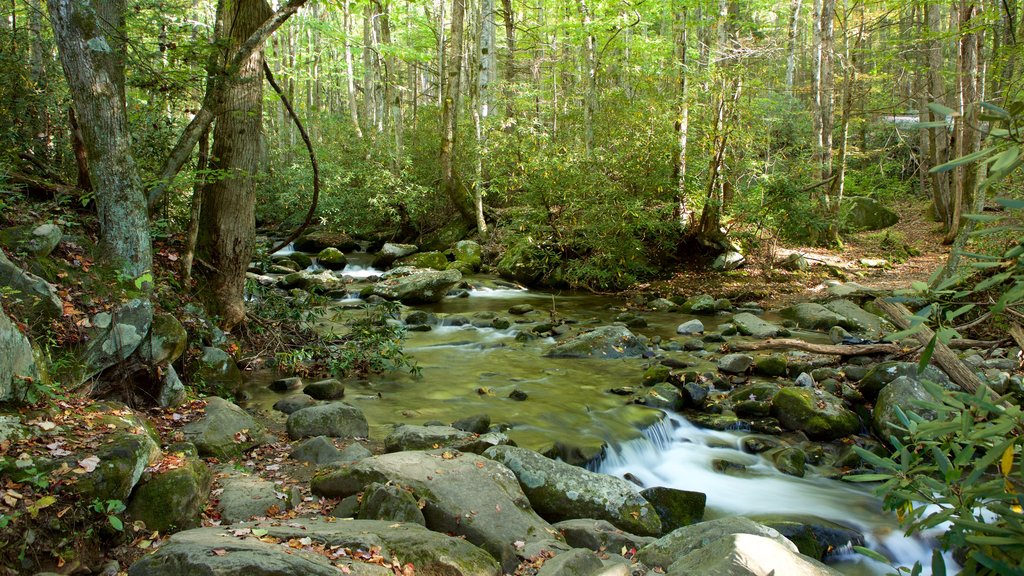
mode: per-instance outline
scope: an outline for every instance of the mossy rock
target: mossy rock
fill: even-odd
[[[768,355],[758,355],[754,357],[753,372],[758,375],[773,377],[785,376],[787,371],[788,361],[787,357],[782,354],[770,354]]]
[[[703,521],[707,497],[705,493],[664,487],[651,487],[640,492],[641,496],[653,505],[662,522],[662,533],[667,534],[679,528]]]
[[[90,502],[95,499],[104,500],[127,500],[132,491],[141,478],[146,468],[156,462],[160,455],[159,445],[147,434],[117,433],[97,449],[94,455],[100,460],[94,470],[81,475],[73,488],[83,501]]]
[[[842,401],[825,391],[798,387],[788,387],[781,390],[773,400],[771,413],[786,429],[803,431],[810,439],[828,441],[854,434],[860,430],[860,423],[855,413],[842,407]]]
[[[427,252],[420,252],[401,258],[395,262],[395,266],[408,266],[416,268],[428,268],[438,270],[447,270],[449,262],[442,252],[434,251],[429,251]]]
[[[682,305],[681,310],[685,313],[704,315],[713,315],[717,310],[716,301],[712,296],[705,294],[702,294],[688,298]]]
[[[470,264],[466,262],[455,260],[457,261],[448,262],[446,269],[451,269],[458,270],[461,274],[466,275],[473,274],[475,271],[474,267]]]
[[[346,233],[342,232],[335,232],[324,230],[317,230],[305,234],[294,242],[294,249],[301,252],[318,253],[324,249],[330,247],[336,248],[343,252],[347,253],[357,251],[360,249],[359,243]]]
[[[174,363],[183,354],[187,346],[188,334],[181,322],[173,315],[166,313],[155,313],[153,318],[149,334],[143,340],[138,349],[138,355],[154,364]]]
[[[671,369],[667,366],[661,364],[657,364],[647,369],[643,375],[643,384],[646,386],[650,386],[657,383],[668,381],[671,374]]]
[[[469,265],[474,270],[478,270],[482,263],[482,248],[478,243],[470,240],[463,240],[458,242],[453,246],[452,250],[455,260]]]
[[[776,469],[785,474],[797,477],[804,477],[806,470],[807,456],[804,451],[796,447],[785,447],[769,452],[768,455]]]
[[[317,261],[320,265],[329,270],[342,270],[347,266],[348,261],[344,253],[336,247],[327,247],[320,251],[317,256]]]
[[[174,453],[173,448],[169,452],[183,460],[179,467],[155,472],[146,472],[134,492],[128,505],[127,512],[130,518],[143,521],[148,530],[166,533],[197,527],[201,524],[201,515],[208,501],[212,480],[212,476],[205,463],[196,458],[194,445],[191,453],[185,452]]]
[[[312,257],[302,252],[294,252],[287,257],[292,262],[297,266],[297,270],[303,270],[313,265]]]

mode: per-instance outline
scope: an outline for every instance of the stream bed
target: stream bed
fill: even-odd
[[[815,516],[861,531],[868,546],[884,553],[900,565],[930,565],[931,541],[903,536],[893,514],[881,511],[881,502],[865,487],[819,476],[810,465],[804,479],[782,474],[765,457],[743,451],[743,438],[751,432],[710,430],[694,426],[684,415],[627,403],[627,398],[609,392],[612,388],[640,387],[643,370],[658,359],[549,358],[543,355],[554,343],[553,337],[534,337],[529,330],[539,322],[569,319],[582,326],[611,324],[623,311],[621,298],[572,293],[529,291],[483,275],[466,277],[470,287],[462,297],[447,297],[439,303],[415,307],[432,315],[430,330],[406,332],[405,348],[420,368],[419,376],[398,372],[346,381],[345,401],[361,409],[370,424],[370,436],[382,440],[396,424],[448,423],[484,413],[518,445],[579,463],[604,473],[628,478],[645,486],[664,486],[707,493],[706,520],[727,515],[760,516]],[[666,343],[676,337],[677,325],[698,317],[710,333],[731,318],[726,314],[697,317],[679,313],[643,311],[646,327],[632,328],[634,332]],[[842,572],[852,575],[883,575],[893,570],[850,551],[839,551],[828,560]],[[326,317],[324,329],[342,332],[353,314],[362,314],[360,300],[351,297],[338,300]],[[267,389],[267,374],[249,381],[250,405],[268,408],[283,396]],[[358,252],[343,273],[354,278],[351,295],[378,272]],[[739,463],[743,472],[715,470],[715,460]],[[485,320],[494,315],[510,320],[509,328],[488,327]],[[510,307],[529,303],[534,312],[519,316],[507,313]],[[822,334],[794,331],[794,337],[820,341]]]

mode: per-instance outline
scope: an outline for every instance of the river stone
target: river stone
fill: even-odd
[[[243,377],[233,358],[226,352],[218,348],[210,346],[202,349],[198,370],[193,377],[193,380],[201,383],[211,390],[221,390],[232,392],[242,387]]]
[[[263,426],[238,406],[224,399],[217,397],[208,397],[204,416],[200,419],[185,425],[182,429],[185,440],[194,443],[202,456],[210,456],[224,459],[238,456],[257,446],[265,444],[267,434]]]
[[[344,279],[340,278],[329,270],[314,271],[308,270],[301,270],[284,276],[279,282],[279,286],[285,290],[296,288],[310,292],[326,293],[331,291],[344,289],[346,284]]]
[[[89,378],[116,364],[124,361],[140,347],[145,336],[149,334],[153,319],[153,304],[147,299],[137,298],[121,304],[111,312],[100,312],[90,319],[91,326],[88,330],[89,342],[82,356],[85,367],[84,377]]]
[[[907,434],[896,412],[896,406],[906,413],[914,412],[926,420],[934,420],[936,416],[935,411],[925,409],[919,406],[919,402],[936,402],[935,398],[931,395],[919,380],[906,376],[900,376],[885,386],[878,395],[872,414],[874,428],[881,438],[889,441],[890,436],[894,436],[902,441]]]
[[[372,483],[364,489],[358,512],[358,518],[366,520],[380,520],[394,522],[406,522],[426,526],[426,521],[415,497],[408,491],[397,485],[389,484]]]
[[[273,406],[274,409],[289,415],[294,412],[317,404],[317,400],[304,393],[287,396],[276,402]]]
[[[860,430],[860,423],[855,413],[843,407],[841,400],[826,391],[799,387],[789,387],[781,389],[772,402],[772,414],[785,429],[803,431],[810,439],[825,441],[833,440],[856,433]]]
[[[853,335],[844,328],[840,326],[834,326],[828,330],[829,341],[830,340],[832,344],[841,344],[845,341],[853,337]]]
[[[623,479],[591,472],[581,468],[547,458],[530,450],[509,446],[489,448],[484,455],[504,464],[514,473],[533,507],[541,516],[552,522],[577,518],[590,518],[606,520],[621,529],[638,535],[649,536],[661,534],[661,522],[654,507],[636,492],[635,486]]]
[[[677,304],[666,298],[656,298],[646,303],[648,309],[660,312],[668,312],[676,310],[679,306]]]
[[[296,411],[289,415],[286,425],[289,436],[292,440],[321,435],[339,438],[364,438],[368,436],[368,425],[366,419],[361,410],[344,402],[334,402],[312,406]]]
[[[428,251],[426,252],[419,252],[399,259],[394,262],[395,266],[423,269],[446,270],[448,267],[448,261],[444,254],[438,251]]]
[[[805,256],[799,253],[792,253],[777,262],[777,265],[784,270],[793,271],[805,271],[810,268],[810,264]]]
[[[839,325],[845,327],[851,325],[844,317],[817,303],[800,303],[780,310],[780,315],[795,322],[797,326],[805,329],[827,331],[833,326]]]
[[[509,439],[502,433],[497,432],[481,434],[460,430],[454,427],[439,425],[428,426],[400,425],[385,439],[385,451],[390,452],[396,452],[410,450],[422,450],[441,447],[479,454],[492,446],[510,444]]]
[[[664,364],[656,364],[646,369],[643,374],[642,379],[643,385],[648,386],[654,385],[654,384],[668,381],[671,375],[671,367]]]
[[[703,333],[705,328],[703,323],[697,319],[692,319],[677,326],[676,331],[677,334],[686,335],[690,335]]]
[[[701,294],[687,299],[681,306],[682,311],[687,313],[703,315],[713,315],[717,311],[716,304],[716,300],[711,296],[707,294]]]
[[[650,348],[627,328],[623,326],[615,325],[611,326],[603,326],[558,343],[546,352],[545,356],[551,358],[585,358],[592,357],[612,359],[644,356],[650,352]]]
[[[694,575],[699,574],[703,576],[761,576],[776,575],[797,576],[842,576],[840,572],[816,560],[804,556],[773,539],[749,534],[732,534],[717,540],[705,547],[696,550],[679,559],[667,568],[666,573],[671,576]]]
[[[490,429],[491,423],[491,417],[487,414],[475,414],[452,422],[451,426],[456,429],[477,434],[484,434]]]
[[[27,395],[27,387],[32,382],[39,382],[40,375],[31,341],[12,323],[0,304],[0,356],[3,360],[0,364],[0,402],[28,400]]]
[[[294,252],[285,257],[296,265],[296,270],[303,270],[312,266],[313,262],[311,256],[302,252]]]
[[[156,365],[175,362],[186,349],[188,336],[186,330],[179,320],[173,315],[166,313],[154,313],[149,332],[138,347],[139,357]]]
[[[277,486],[272,482],[249,474],[239,473],[232,473],[218,479],[221,489],[218,497],[217,508],[222,519],[228,523],[233,523],[248,520],[255,517],[264,517],[269,514],[268,510],[276,508],[282,510],[286,507],[286,501],[283,493],[279,492]]]
[[[373,264],[376,267],[386,268],[391,266],[394,262],[400,258],[408,256],[417,252],[419,248],[411,244],[385,243],[375,257]]]
[[[726,536],[734,534],[749,534],[772,539],[793,552],[797,551],[796,546],[775,530],[743,517],[727,517],[682,527],[667,534],[640,549],[635,558],[649,567],[659,567],[666,568],[679,559],[694,551],[705,547]],[[702,576],[704,572],[692,572]],[[779,575],[789,574],[783,570]]]
[[[452,287],[462,280],[462,274],[456,270],[437,271],[406,267],[399,267],[386,272],[380,281],[373,285],[371,293],[388,300],[397,300],[407,304],[432,303],[440,301]]]
[[[190,444],[176,455],[183,459],[182,464],[176,468],[145,473],[132,495],[126,511],[130,519],[144,522],[147,530],[166,534],[199,526],[209,497],[212,480],[212,475],[204,462],[197,457],[195,447]]]
[[[850,546],[863,546],[865,542],[864,535],[856,530],[828,520],[812,516],[769,516],[752,517],[755,521],[775,529],[796,545],[800,553],[817,560],[823,560],[833,553],[849,549]]]
[[[622,531],[610,523],[604,520],[586,519],[572,519],[553,524],[564,536],[567,544],[575,548],[584,548],[595,551],[602,550],[618,551],[625,547],[638,549],[654,541],[654,537],[639,536]]]
[[[754,374],[770,377],[777,377],[786,376],[788,361],[786,356],[782,354],[773,354],[763,355],[754,356],[753,369]]]
[[[536,571],[536,576],[590,576],[600,572],[603,567],[602,561],[592,550],[575,548],[560,553],[544,562],[540,569]]]
[[[774,324],[761,319],[749,312],[741,312],[732,317],[732,321],[738,332],[743,335],[750,336],[761,339],[773,338],[780,335],[782,328]]]
[[[881,204],[873,198],[860,196],[851,196],[844,200],[841,211],[842,231],[847,232],[879,230],[892,226],[899,221],[899,216],[894,212]]]
[[[314,543],[330,548],[347,548],[353,550],[379,549],[382,556],[389,560],[395,557],[414,566],[416,573],[425,576],[500,576],[501,569],[486,552],[463,540],[436,533],[414,524],[366,520],[354,520],[339,522],[311,519],[294,519],[286,523],[273,522],[197,529],[175,534],[154,553],[144,558],[131,567],[128,576],[266,576],[275,575],[336,576],[341,572],[359,576],[388,576],[394,574],[390,568],[344,558],[334,561],[345,568],[340,570],[321,555],[261,541],[251,534],[251,530],[267,530],[267,536],[284,542],[309,537]],[[245,531],[240,538],[233,535],[239,528]],[[214,549],[224,549],[224,554],[211,554]]]
[[[448,450],[398,452],[370,457],[314,477],[311,483],[313,493],[329,497],[346,497],[362,491],[368,484],[393,482],[410,489],[415,497],[424,501],[423,512],[427,527],[434,531],[465,536],[467,540],[482,547],[498,559],[506,571],[513,572],[519,563],[513,542],[520,540],[526,543],[548,539],[558,533],[533,511],[514,474],[505,466],[481,456]]]
[[[301,389],[304,386],[301,377],[287,377],[277,379],[271,382],[268,387],[271,391],[282,392],[293,391]]]
[[[344,253],[339,249],[332,247],[327,247],[320,251],[317,256],[317,262],[326,269],[333,271],[342,270],[347,266],[348,261]]]
[[[918,363],[888,361],[877,364],[858,382],[858,388],[867,399],[874,399],[887,384],[902,376],[915,380],[927,380],[951,389],[954,385],[947,375],[939,368],[929,364],[921,374],[917,373]]]
[[[184,404],[187,399],[187,396],[184,383],[180,379],[173,365],[167,365],[163,369],[159,382],[159,387],[156,400],[158,406],[162,408],[173,408]]]
[[[470,240],[463,240],[458,242],[453,246],[452,250],[456,261],[465,263],[471,266],[473,270],[479,270],[482,263],[482,248],[478,243]]]
[[[73,485],[73,489],[85,503],[95,499],[127,501],[132,491],[141,478],[146,468],[160,460],[160,448],[149,434],[129,431],[120,431],[105,438],[102,444],[91,454],[99,458],[99,463],[93,471],[78,477],[78,481]]]
[[[803,478],[806,472],[806,463],[807,457],[803,450],[792,446],[778,449],[767,454],[776,469],[781,472],[788,475]]]
[[[525,315],[536,310],[533,306],[529,304],[517,304],[512,306],[508,309],[508,313],[514,315]]]
[[[37,322],[44,324],[50,320],[61,317],[63,313],[63,304],[54,287],[43,279],[22,269],[14,263],[0,249],[0,287],[7,287],[17,292],[8,295],[4,302],[16,303],[12,308],[18,318],[23,318],[31,322]]]
[[[845,318],[846,322],[842,327],[849,330],[862,337],[870,339],[879,339],[891,326],[887,321],[865,310],[850,300],[842,299],[835,299],[823,305],[829,310]]]
[[[744,266],[746,262],[745,257],[742,253],[734,250],[729,250],[719,255],[713,262],[711,266],[712,270],[721,272],[734,270]]]
[[[807,388],[814,388],[816,383],[812,375],[805,372],[801,372],[795,380],[795,385],[800,387]]]
[[[680,390],[675,386],[668,383],[663,382],[652,385],[653,386],[642,391],[636,399],[637,402],[654,409],[673,411],[679,411],[683,409],[685,405],[685,400]]]
[[[342,460],[344,459],[341,453],[331,440],[324,436],[317,436],[308,439],[297,445],[291,452],[289,456],[293,459],[317,465],[322,465]]]
[[[684,526],[700,522],[703,520],[707,498],[705,493],[665,487],[651,487],[641,491],[640,495],[654,507],[662,523],[662,533],[668,533]]]
[[[345,253],[357,251],[361,248],[356,240],[344,232],[335,232],[324,230],[316,230],[306,233],[294,241],[293,246],[296,252],[318,253],[325,249],[330,247],[335,248]]]
[[[753,365],[753,356],[741,353],[733,353],[722,356],[718,361],[717,366],[719,371],[731,374],[743,374]]]
[[[759,382],[740,387],[729,394],[729,399],[733,406],[734,412],[739,416],[748,418],[753,417],[764,417],[769,415],[771,411],[772,401],[781,389],[778,384],[767,382]]]
[[[24,241],[19,247],[37,258],[42,258],[50,255],[60,242],[63,236],[62,230],[56,225],[51,223],[47,223],[38,226],[31,230]]]
[[[302,392],[317,400],[336,400],[344,397],[345,387],[338,379],[325,379],[306,385]]]

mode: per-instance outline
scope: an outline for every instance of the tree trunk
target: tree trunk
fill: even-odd
[[[73,105],[68,107],[68,117],[72,147],[76,162],[77,180],[77,185],[79,189],[89,192],[93,190],[92,184],[90,178],[88,157],[81,128],[78,122]]]
[[[204,264],[197,275],[201,297],[208,305],[208,311],[219,317],[223,329],[229,330],[245,320],[244,295],[245,273],[252,257],[255,241],[255,175],[259,172],[262,135],[262,101],[263,51],[255,51],[235,72],[236,76],[224,96],[225,108],[217,116],[211,155],[211,169],[220,171],[221,177],[207,185],[204,191],[196,255]],[[230,36],[224,39],[233,50],[242,44],[272,12],[265,0],[227,0],[224,5],[220,29]]]
[[[960,37],[958,45],[958,59],[959,117],[957,121],[957,157],[969,155],[980,149],[981,132],[978,126],[979,90],[978,60],[979,44],[979,37],[972,29],[978,10],[974,3],[967,0],[959,0],[959,23]],[[978,182],[979,167],[976,161],[957,167],[954,171],[955,184],[951,209],[950,226],[943,243],[951,244],[957,239],[965,206],[973,211]]]
[[[443,91],[441,147],[440,151],[441,181],[442,192],[447,196],[468,226],[473,226],[475,222],[474,214],[467,197],[460,188],[460,179],[455,166],[455,157],[457,149],[457,125],[458,113],[461,96],[461,78],[465,0],[452,0],[451,30],[448,54],[446,58],[446,74]]]
[[[676,168],[677,176],[676,211],[677,221],[681,229],[685,230],[690,224],[692,212],[688,205],[688,199],[686,183],[687,173],[687,161],[689,126],[689,88],[688,31],[688,10],[683,6],[675,16],[678,28],[677,35],[678,43],[677,48],[679,64],[679,95],[680,107],[678,123],[678,135],[679,151]]]
[[[785,80],[786,84],[787,93],[792,96],[795,75],[796,63],[796,55],[797,41],[799,29],[799,19],[802,0],[792,0],[788,42],[788,54]]]
[[[929,91],[928,97],[930,101],[943,103],[947,96],[942,72],[944,68],[941,34],[941,19],[939,6],[932,2],[926,2],[924,7],[926,24],[930,38],[927,49],[927,63]],[[950,172],[931,174],[933,204],[938,218],[943,222],[944,230],[948,232],[951,226],[951,189]],[[930,167],[941,165],[949,160],[950,148],[950,134],[946,129],[928,129],[929,137]],[[929,109],[929,116],[931,121],[947,120]]]
[[[198,145],[198,153],[196,165],[197,176],[190,202],[190,217],[186,237],[186,243],[181,260],[182,284],[186,290],[191,290],[191,285],[193,264],[198,236],[203,194],[206,183],[205,173],[209,166],[209,136],[207,130],[200,138]]]
[[[592,21],[591,11],[584,0],[578,0],[578,5],[582,21],[582,28],[585,35],[583,50],[584,73],[586,80],[584,111],[584,138],[585,150],[588,155],[592,153],[594,146],[594,118],[596,114],[597,102],[597,54],[596,39],[591,29]]]
[[[823,0],[813,0],[812,25],[812,52],[813,56],[811,76],[812,139],[813,137],[814,156],[812,167],[814,180],[822,181],[821,160],[823,147],[822,136],[822,88],[822,38],[821,19],[823,8]]]
[[[502,0],[502,11],[505,31],[506,43],[504,73],[505,77],[503,90],[505,103],[505,118],[515,118],[515,94],[514,87],[516,79],[515,56],[516,43],[515,30],[515,14],[513,10],[511,0]]]
[[[391,27],[387,4],[378,5],[379,12],[380,42],[386,49],[386,55],[383,59],[384,65],[384,105],[386,109],[386,119],[393,145],[392,164],[392,172],[396,175],[400,174],[403,164],[404,151],[403,138],[403,122],[401,104],[401,94],[397,87],[398,74],[396,64],[396,59],[391,48]]]
[[[132,150],[125,103],[123,46],[122,37],[124,14],[124,0],[97,2],[90,0],[48,0],[47,4],[62,64],[78,117],[89,162],[90,175],[96,191],[96,201],[101,234],[102,254],[124,275],[137,279],[151,272],[152,262],[151,244],[146,202]]]

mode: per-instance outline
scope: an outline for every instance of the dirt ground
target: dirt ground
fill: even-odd
[[[746,254],[747,264],[741,269],[725,273],[702,270],[682,270],[670,279],[639,285],[635,289],[662,295],[706,293],[738,302],[756,302],[763,307],[776,307],[789,302],[812,300],[822,295],[829,281],[855,282],[868,287],[883,289],[907,288],[915,281],[927,281],[934,271],[944,264],[949,254],[949,246],[943,245],[941,225],[927,218],[927,201],[906,202],[892,208],[900,214],[900,221],[892,227],[878,231],[843,234],[843,247],[835,249],[802,246],[769,239],[764,240],[759,248]],[[802,253],[810,265],[806,271],[787,271],[777,265],[791,253]]]

